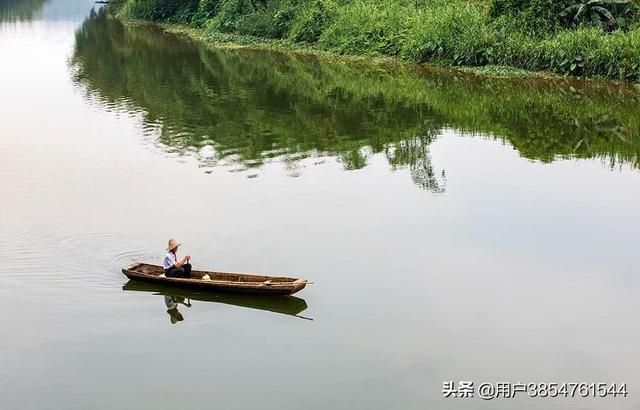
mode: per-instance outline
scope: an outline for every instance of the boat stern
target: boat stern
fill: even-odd
[[[139,267],[142,263],[141,262],[137,262],[127,266],[122,269],[122,273],[129,277],[128,272],[129,271],[135,271],[135,269]]]

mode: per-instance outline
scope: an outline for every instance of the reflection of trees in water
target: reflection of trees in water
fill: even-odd
[[[446,185],[446,178],[444,169],[439,175],[434,169],[431,162],[431,157],[429,153],[429,145],[435,139],[435,135],[427,135],[423,136],[417,136],[401,141],[387,149],[386,155],[390,163],[394,168],[407,166],[410,171],[411,177],[414,183],[421,188],[436,193],[444,193]]]
[[[279,53],[244,50],[207,50],[171,36],[161,36],[154,28],[124,26],[119,22],[93,14],[77,33],[74,61],[74,78],[109,107],[143,111],[146,126],[166,151],[193,155],[199,158],[201,166],[207,168],[230,164],[233,170],[259,169],[264,163],[276,160],[284,164],[289,174],[294,176],[300,173],[299,162],[313,156],[337,158],[346,171],[366,167],[369,155],[382,154],[388,146],[409,139],[424,129],[424,115],[430,116],[428,107],[387,98],[385,93],[371,89],[372,82],[356,70],[323,64],[317,60]],[[418,144],[433,141],[422,139],[404,149],[416,149],[415,158],[421,160],[429,151]],[[397,167],[410,167],[414,165],[396,163]],[[427,189],[430,184],[420,184]],[[431,132],[435,135],[437,126]]]
[[[560,80],[546,81],[531,79],[488,79],[455,72],[434,72],[411,66],[329,63],[321,58],[279,52],[241,49],[207,49],[147,26],[127,26],[98,14],[92,14],[77,32],[73,66],[75,80],[86,88],[90,96],[110,108],[143,113],[145,126],[165,150],[197,156],[204,168],[231,164],[235,170],[259,169],[264,163],[275,160],[284,163],[291,175],[299,175],[299,161],[312,156],[333,156],[348,170],[365,167],[371,155],[384,154],[393,167],[408,168],[415,183],[422,188],[441,193],[445,185],[444,173],[433,168],[428,147],[445,127],[508,141],[525,157],[547,162],[559,158],[604,158],[612,165],[626,164],[636,167],[640,165],[640,114],[637,109],[638,95],[634,90]]]
[[[26,20],[34,18],[37,13],[38,14],[47,0],[0,0],[0,21]]]

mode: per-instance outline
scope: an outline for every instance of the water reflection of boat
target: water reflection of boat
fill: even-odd
[[[165,297],[165,304],[169,299],[172,303],[188,305],[191,300],[220,303],[253,309],[261,310],[309,319],[299,315],[308,308],[306,302],[303,298],[288,295],[286,296],[274,296],[267,298],[249,295],[205,292],[201,292],[185,289],[176,289],[171,287],[150,283],[130,280],[123,286],[123,290],[128,291],[134,291],[154,293]],[[173,308],[167,304],[168,309]]]

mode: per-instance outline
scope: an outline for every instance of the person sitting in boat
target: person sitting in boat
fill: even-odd
[[[166,277],[189,278],[191,275],[191,266],[190,262],[191,256],[187,255],[178,262],[177,255],[178,248],[181,244],[174,239],[170,239],[168,242],[167,253],[164,258],[163,262],[163,266]]]

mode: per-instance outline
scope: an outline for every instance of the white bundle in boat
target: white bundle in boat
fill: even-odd
[[[202,280],[208,281],[211,280],[210,276],[207,274],[205,274],[202,278]]]

